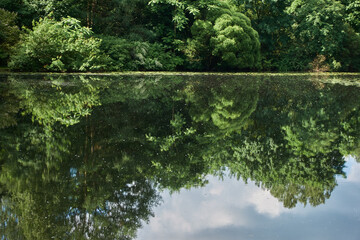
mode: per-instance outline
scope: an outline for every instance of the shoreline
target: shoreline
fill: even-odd
[[[0,71],[0,75],[58,75],[69,76],[73,75],[96,76],[155,76],[349,76],[351,75],[356,76],[360,76],[360,72],[186,72],[177,72],[155,71],[135,71],[113,72],[68,72],[64,73],[60,72],[18,72],[4,71]]]

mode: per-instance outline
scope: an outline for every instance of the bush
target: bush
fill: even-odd
[[[102,40],[101,46],[101,50],[108,55],[111,59],[107,66],[107,70],[115,71],[132,70],[163,70],[170,71],[175,70],[177,66],[182,64],[182,59],[178,57],[172,52],[168,50],[165,46],[159,43],[154,43],[135,41],[128,40],[110,36],[101,36]]]
[[[5,10],[0,8],[0,65],[6,65],[6,63],[11,53],[11,47],[17,43],[19,37],[20,31],[16,25],[15,22],[16,18],[16,14]]]
[[[166,48],[167,47],[160,43],[136,42],[134,44],[135,47],[133,53],[134,61],[138,70],[157,70],[172,71],[176,69],[176,67],[182,64],[182,59],[174,54],[174,53]]]
[[[102,36],[104,35],[98,37],[102,39],[100,47],[101,51],[102,51],[109,56],[110,60],[111,61],[107,62],[106,70],[115,71],[131,70],[135,70],[135,66],[132,59],[131,54],[132,48],[134,47],[131,42],[125,39],[109,36]]]
[[[10,59],[9,66],[12,70],[25,71],[59,71],[63,72],[70,71],[79,71],[100,70],[104,68],[107,57],[100,52],[100,48],[101,40],[91,37],[92,31],[88,28],[80,26],[80,21],[70,17],[64,18],[60,21],[56,21],[49,16],[39,20],[39,22],[33,22],[33,30],[26,29],[26,33],[22,35],[16,50]]]
[[[197,19],[191,27],[192,38],[187,40],[187,48],[184,53],[188,56],[189,62],[196,66],[202,65],[205,69],[228,70],[235,70],[259,67],[260,59],[260,45],[258,33],[252,28],[250,20],[243,14],[234,9],[229,5],[219,2],[219,6],[212,6],[205,16],[202,16],[203,19]]]
[[[224,69],[237,69],[259,67],[260,53],[260,45],[258,33],[251,27],[250,21],[245,15],[239,14],[223,14],[217,18],[214,24],[215,36],[212,37],[210,42],[213,49],[213,55],[218,57],[222,60],[218,64],[218,66]]]

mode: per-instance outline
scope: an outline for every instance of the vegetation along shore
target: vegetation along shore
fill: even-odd
[[[61,0],[44,1],[38,0],[0,0],[0,65],[13,71],[30,72],[101,72],[124,71],[155,71],[268,72],[317,71],[356,72],[360,71],[360,0],[207,0]]]

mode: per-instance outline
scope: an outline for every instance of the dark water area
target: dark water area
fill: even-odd
[[[337,239],[360,240],[360,84],[360,75],[196,75],[192,76],[92,75],[40,75],[0,74],[0,231],[1,239],[165,239],[308,239]]]

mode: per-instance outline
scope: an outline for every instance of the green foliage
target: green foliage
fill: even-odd
[[[30,44],[30,30],[21,37],[21,43],[15,47],[16,52],[10,65],[12,69],[19,71],[90,71],[107,70],[111,71],[134,70],[159,70],[163,71],[184,70],[239,71],[243,70],[282,71],[359,71],[359,60],[360,0],[292,0],[286,1],[270,0],[99,0],[1,0],[0,7],[17,14],[17,19],[7,26],[14,26],[32,28],[31,22],[37,21],[50,26],[47,15],[60,22],[68,16],[73,18],[71,25],[81,24],[91,29],[105,41],[100,47],[112,55],[111,59],[104,56],[98,50],[100,43],[83,31],[83,38],[89,43],[77,45],[75,53],[63,54],[67,49],[61,50],[61,54],[53,49],[59,48],[57,41],[66,44],[76,44],[70,41],[65,42],[64,35],[57,36],[54,41],[37,42],[35,38],[31,40],[35,44]],[[0,54],[1,64],[5,64],[10,52],[8,47],[16,45],[16,32],[5,30],[0,31],[10,33],[6,46],[2,46]],[[52,30],[45,29],[41,33],[39,22],[34,25],[33,33],[51,39],[55,37],[46,34]],[[41,48],[33,45],[47,43]],[[119,40],[109,38],[116,36]]]
[[[278,58],[282,51],[286,50],[288,43],[289,45],[290,38],[288,30],[292,22],[292,18],[285,10],[289,5],[289,1],[267,0],[233,0],[234,3],[244,8],[244,13],[251,19],[253,28],[259,33],[260,43],[261,43],[262,65],[262,70],[269,70],[276,69],[277,58]]]
[[[345,19],[357,33],[360,33],[360,1],[358,0],[342,0],[343,3],[345,7],[346,13],[346,17]]]
[[[183,0],[149,0],[149,4],[153,5],[160,4],[168,5],[172,7],[172,16],[173,14],[172,20],[174,24],[174,27],[179,30],[184,30],[187,26],[189,24],[190,18],[198,17],[201,13],[204,10],[212,8],[214,3],[219,4],[220,2],[216,0],[201,0],[197,1],[189,0],[181,1]]]
[[[16,50],[10,59],[9,66],[12,70],[27,71],[59,71],[63,72],[70,71],[79,71],[100,70],[104,68],[103,62],[107,58],[100,52],[99,48],[101,40],[91,37],[92,31],[89,29],[81,26],[79,21],[73,18],[64,18],[60,21],[56,21],[48,16],[34,23],[33,30],[26,30],[26,33],[21,36],[21,40],[16,47]]]
[[[236,14],[224,14],[217,18],[214,24],[215,36],[211,38],[210,42],[213,47],[213,55],[220,58],[219,67],[225,69],[237,69],[257,67],[260,56],[260,45],[257,32],[251,28],[249,21],[245,17],[244,15]]]
[[[75,0],[60,0],[62,1],[56,0],[23,0],[23,4],[26,9],[31,12],[32,12],[36,13],[34,15],[39,17],[43,17],[49,15],[50,13],[54,14],[56,18],[60,19],[62,15],[63,16],[66,16],[68,12],[67,9],[69,9],[72,3],[73,5],[74,1]]]
[[[133,50],[132,55],[134,59],[135,64],[139,70],[166,70],[168,71],[175,70],[177,66],[182,63],[182,58],[178,57],[172,52],[163,45],[159,43],[135,42],[134,43],[135,48]]]
[[[351,27],[347,26],[346,25],[345,34],[346,32],[346,37],[344,40],[344,49],[337,55],[337,59],[341,62],[341,66],[340,70],[345,71],[349,71],[356,72],[360,71],[360,34],[355,32]]]
[[[105,36],[101,36],[103,41],[100,48],[105,53],[111,58],[106,69],[114,71],[129,70],[161,70],[172,71],[176,69],[176,67],[182,63],[182,59],[178,57],[170,50],[165,46],[159,43],[150,43],[146,42],[132,41],[115,37]]]
[[[66,0],[72,2],[67,9],[68,15],[77,18],[85,25],[91,28],[97,34],[109,35],[134,40],[142,41],[153,40],[155,36],[154,35],[153,29],[150,24],[152,17],[150,10],[151,7],[148,4],[148,0],[101,0],[103,1],[91,0],[82,1]],[[64,14],[61,16],[68,16]]]
[[[16,25],[15,23],[16,21],[16,17],[17,17],[16,13],[13,13],[0,8],[0,65],[6,65],[6,63],[11,53],[11,47],[17,43],[19,37],[20,31]]]
[[[121,39],[116,37],[104,36],[100,36],[102,40],[100,47],[101,50],[109,56],[110,60],[107,65],[106,67],[107,69],[112,71],[127,70],[133,70],[136,66],[132,66],[132,62],[131,51],[134,46],[131,42],[125,39]]]
[[[260,45],[257,32],[251,26],[250,20],[244,15],[225,3],[220,5],[220,1],[218,6],[211,6],[205,16],[201,16],[196,20],[191,28],[192,38],[188,40],[188,46],[186,52],[190,62],[201,62],[206,69],[237,70],[247,68],[253,68],[258,66],[260,58]]]
[[[23,27],[21,26],[31,27],[32,24],[31,24],[34,19],[38,19],[38,18],[37,14],[24,3],[24,0],[4,0],[0,1],[0,8],[2,8],[8,11],[16,13],[18,17],[16,23],[19,28]]]
[[[336,70],[337,66],[337,61],[336,56],[343,50],[342,47],[346,36],[343,19],[345,14],[345,8],[339,1],[333,0],[323,0],[319,1],[311,0],[312,1],[294,0],[286,11],[294,16],[294,23],[292,24],[293,40],[295,44],[293,47],[296,54],[306,56],[309,63],[319,55],[324,55],[329,66]],[[305,70],[308,66],[304,64]]]

